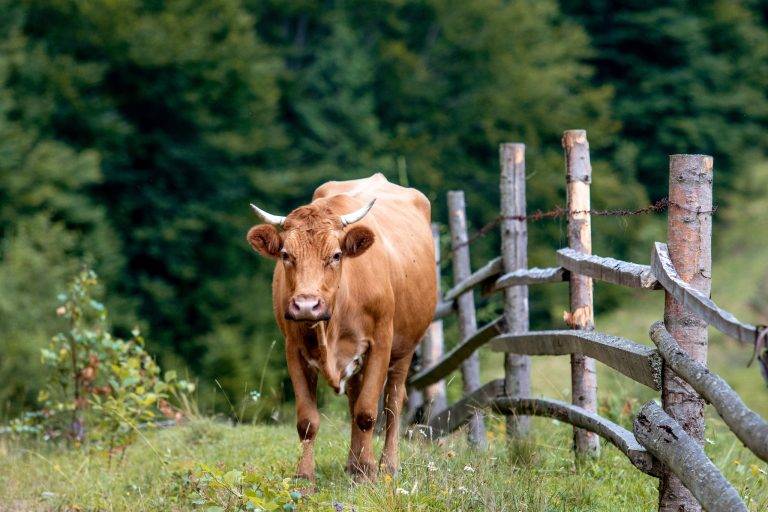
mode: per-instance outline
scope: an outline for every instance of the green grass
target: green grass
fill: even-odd
[[[599,459],[576,470],[569,448],[570,427],[550,420],[535,419],[534,435],[530,444],[506,446],[500,417],[489,420],[489,450],[479,454],[468,447],[461,432],[438,444],[416,439],[401,442],[402,468],[396,479],[381,478],[378,484],[354,484],[343,471],[347,446],[347,424],[343,419],[324,418],[317,446],[318,493],[301,501],[298,510],[333,510],[333,503],[344,504],[344,510],[474,510],[579,511],[654,510],[657,481],[636,471],[616,449],[607,445]],[[193,510],[195,496],[187,482],[190,469],[200,463],[221,467],[225,471],[251,466],[259,474],[280,479],[291,476],[300,451],[294,429],[288,426],[232,426],[207,420],[197,420],[185,426],[146,433],[146,437],[127,450],[123,460],[109,462],[103,454],[52,448],[48,446],[3,442],[0,446],[0,510],[164,510]],[[755,511],[768,509],[768,480],[765,466],[744,450],[720,424],[712,421],[706,437],[709,454]]]
[[[423,510],[618,511],[656,510],[657,481],[635,470],[617,449],[605,444],[600,458],[577,469],[570,450],[571,427],[551,420],[535,418],[530,443],[509,446],[503,439],[503,419],[489,417],[489,450],[479,454],[467,446],[462,432],[433,444],[417,438],[401,441],[401,471],[395,479],[382,478],[377,484],[355,485],[344,472],[348,439],[345,400],[325,394],[324,417],[317,443],[318,493],[300,501],[298,510],[416,511]],[[246,468],[278,482],[292,475],[300,452],[290,413],[284,420],[289,424],[233,426],[208,419],[195,420],[184,426],[147,433],[118,460],[109,461],[102,453],[73,450],[0,437],[0,512],[36,510],[206,510],[195,506],[194,483],[202,463],[227,471]],[[766,231],[768,220],[741,221],[722,234],[721,251],[715,255],[713,299],[745,320],[764,322],[749,305],[768,275],[768,262],[758,239],[750,233]],[[743,448],[710,407],[707,411],[706,452],[754,511],[768,510],[768,467]],[[768,418],[768,392],[755,367],[745,368],[752,351],[710,330],[709,365],[735,388],[751,408]],[[629,294],[622,308],[597,318],[598,329],[648,344],[647,328],[664,313],[662,292]],[[599,370],[600,413],[628,428],[639,406],[658,394],[600,365]],[[568,358],[564,357],[535,358],[533,369],[534,395],[570,400]],[[501,355],[482,352],[483,381],[502,376]],[[455,396],[460,381],[456,377],[450,385]],[[596,286],[598,302],[603,285]],[[223,506],[232,497],[221,496]]]
[[[535,419],[531,443],[509,446],[505,445],[501,418],[489,418],[489,450],[479,454],[468,447],[461,432],[439,443],[429,443],[419,438],[401,441],[402,470],[394,480],[383,478],[375,485],[356,485],[343,472],[348,439],[348,424],[344,418],[324,417],[317,445],[318,493],[300,503],[299,510],[333,510],[334,503],[345,505],[344,510],[484,510],[576,511],[653,510],[655,505],[657,481],[640,473],[613,447],[605,444],[600,458],[576,470],[570,450],[570,427],[553,420]],[[201,463],[227,470],[249,468],[268,478],[290,478],[299,456],[299,447],[294,428],[288,425],[254,425],[238,426],[202,419],[180,427],[149,432],[125,453],[124,459],[110,462],[103,453],[72,450],[7,439],[0,442],[0,511],[13,510],[206,510],[193,505],[197,497],[188,482],[191,470]],[[768,510],[768,478],[765,466],[738,443],[721,422],[709,416],[706,451],[754,511]],[[609,401],[601,406],[621,423],[629,423],[629,407]]]

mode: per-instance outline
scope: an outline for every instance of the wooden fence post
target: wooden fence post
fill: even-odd
[[[504,273],[527,268],[527,223],[524,217],[526,213],[525,166],[525,145],[521,143],[506,143],[500,145],[501,176],[500,180],[501,210],[501,251]],[[530,379],[531,369],[531,360],[529,356],[506,353],[504,358],[505,374],[505,395],[514,398],[530,397],[531,387]],[[510,333],[525,332],[529,330],[528,286],[514,286],[504,289],[504,319]],[[510,415],[506,419],[507,437],[522,437],[528,434],[531,417]]]
[[[421,345],[422,368],[429,368],[438,362],[444,354],[444,344],[443,321],[439,319],[432,322]],[[423,398],[423,423],[428,423],[433,412],[439,412],[447,408],[445,380],[441,380],[424,388],[422,392]],[[441,289],[440,248],[440,227],[438,223],[432,223],[432,233],[435,246],[437,294],[439,302],[442,295]]]
[[[711,250],[713,157],[704,155],[670,155],[668,229],[668,249],[670,258],[679,276],[694,288],[709,296],[711,287]],[[664,410],[683,427],[685,431],[699,443],[703,445],[704,431],[704,401],[689,385],[665,365],[663,374],[662,401]],[[708,339],[706,323],[690,312],[666,292],[664,318],[666,328],[681,348],[695,360],[706,363]],[[693,511],[702,509],[690,492],[673,473],[665,469],[660,480],[659,511]]]
[[[565,151],[568,221],[568,238],[569,248],[587,254],[592,254],[590,202],[591,166],[586,130],[569,130],[564,132],[562,144]],[[597,412],[597,382],[596,365],[595,360],[582,355],[571,355],[572,402],[590,412]],[[593,283],[591,278],[573,273],[570,278],[570,312],[566,313],[566,322],[572,329],[594,330],[593,298]],[[574,427],[574,448],[577,458],[585,456],[596,456],[600,449],[599,438],[596,434]]]
[[[421,390],[409,385],[406,403],[407,408],[402,420],[403,424],[408,425],[415,423],[418,419],[420,421],[419,415],[425,410],[424,398]],[[411,373],[418,368],[423,360],[422,355],[423,346],[427,341],[427,335],[426,333],[421,343],[417,347],[414,353],[413,359],[409,370]],[[382,416],[382,411],[380,408],[379,415]],[[382,423],[378,419],[376,423]]]
[[[463,191],[448,191],[448,203],[451,238],[453,273],[454,285],[467,277],[471,274],[471,269],[467,230],[465,200]],[[465,339],[473,334],[477,329],[474,298],[472,288],[457,297],[459,337]],[[468,395],[480,387],[479,360],[477,351],[463,362],[461,368],[463,379],[464,396]],[[484,421],[484,415],[481,410],[477,410],[469,424],[469,440],[472,445],[479,447],[485,447],[486,443]]]

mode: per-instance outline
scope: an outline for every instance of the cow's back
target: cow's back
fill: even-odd
[[[377,240],[373,247],[364,254],[347,262],[345,270],[348,279],[356,279],[355,274],[367,274],[367,270],[373,267],[383,270],[377,277],[389,279],[395,308],[393,356],[405,355],[426,330],[433,316],[436,302],[435,256],[430,224],[431,216],[429,200],[419,191],[391,183],[380,173],[364,179],[324,183],[314,192],[313,201],[331,200],[335,196],[344,195],[353,198],[354,206],[363,205],[375,198],[376,204],[360,223],[373,230]]]
[[[430,204],[428,199],[422,193],[415,189],[405,187],[389,182],[383,174],[377,173],[370,177],[356,180],[327,182],[316,189],[313,196],[313,201],[335,195],[344,194],[357,198],[365,203],[373,199],[377,200],[376,209],[371,212],[381,223],[385,209],[388,214],[386,218],[397,224],[401,221],[412,220],[411,215],[419,215],[428,229],[431,218]]]

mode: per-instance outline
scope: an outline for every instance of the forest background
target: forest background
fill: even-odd
[[[275,417],[292,398],[271,306],[270,281],[273,263],[255,256],[243,238],[254,221],[248,202],[281,215],[308,201],[315,187],[326,180],[357,178],[381,171],[392,181],[419,188],[432,200],[434,220],[446,221],[445,191],[462,188],[467,194],[470,224],[477,229],[498,213],[498,144],[523,141],[527,146],[528,211],[564,205],[564,167],[560,138],[564,129],[587,128],[592,152],[595,208],[640,208],[667,195],[668,153],[708,153],[715,157],[716,234],[745,219],[745,204],[765,212],[768,165],[768,1],[476,0],[468,3],[439,0],[310,1],[306,0],[0,0],[0,384],[0,418],[9,418],[34,405],[45,379],[39,353],[63,324],[54,313],[57,295],[84,262],[98,271],[116,332],[127,333],[138,324],[159,361],[198,382],[198,404],[205,411],[229,412],[258,397],[261,403],[244,416]],[[665,239],[664,215],[595,221],[595,253],[647,262],[652,241]],[[566,244],[562,220],[531,224],[530,265],[553,265],[553,250]],[[561,291],[532,290],[532,327],[561,325],[564,303]],[[475,266],[498,253],[498,234],[492,233],[471,246]],[[622,291],[605,287],[596,295],[598,312],[608,312],[629,301]],[[751,297],[758,322],[768,318],[768,295]],[[480,315],[491,318],[501,304],[486,300]]]

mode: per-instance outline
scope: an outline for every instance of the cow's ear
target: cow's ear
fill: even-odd
[[[275,226],[267,224],[253,226],[247,233],[247,240],[254,250],[266,257],[273,258],[278,258],[282,245],[282,241]]]
[[[364,253],[375,241],[375,235],[370,229],[364,226],[355,226],[348,230],[345,237],[342,245],[342,249],[345,256],[350,257],[355,257]]]

